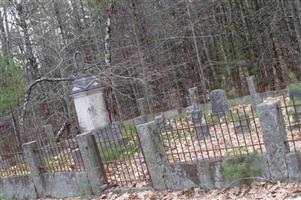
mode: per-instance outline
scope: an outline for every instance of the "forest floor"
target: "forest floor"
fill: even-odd
[[[286,200],[301,200],[301,184],[293,183],[267,182],[254,182],[249,185],[244,186],[240,187],[236,186],[231,188],[211,190],[207,191],[197,188],[184,191],[172,192],[158,192],[150,190],[141,192],[128,193],[118,194],[113,192],[104,194],[98,197],[86,197],[70,198],[67,200],[78,200],[82,199],[101,200],[166,200],[219,200],[238,199],[242,200],[247,199],[269,200],[267,199]]]

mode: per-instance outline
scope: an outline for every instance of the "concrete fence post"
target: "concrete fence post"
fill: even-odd
[[[77,140],[84,164],[87,176],[89,180],[92,190],[93,194],[97,195],[101,194],[103,190],[107,187],[107,180],[105,174],[100,156],[100,153],[96,142],[95,137],[92,132],[88,132],[77,136]]]
[[[38,146],[36,141],[34,141],[25,144],[24,143],[22,147],[23,149],[23,153],[25,160],[26,163],[28,167],[29,173],[30,171],[30,176],[32,179],[35,186],[38,197],[45,197],[45,189],[44,182],[42,178],[41,174],[44,173],[44,163],[39,152],[37,149]]]
[[[283,115],[281,110],[279,101],[271,100],[272,101],[265,102],[260,104],[256,107],[259,118],[261,130],[263,135],[264,142],[266,150],[267,161],[270,169],[271,179],[283,180],[288,178],[288,169],[286,160],[286,156],[289,151],[288,143],[287,145],[286,140],[286,129]]]
[[[196,187],[196,184],[190,179],[185,171],[180,167],[175,165],[171,165],[168,161],[162,143],[161,144],[159,133],[157,129],[158,125],[153,121],[144,124],[138,125],[137,128],[138,133],[142,149],[152,182],[155,189],[158,190],[173,189],[178,190]]]
[[[162,190],[167,189],[165,184],[164,181],[164,166],[166,162],[165,154],[161,144],[159,135],[155,133],[155,123],[154,121],[139,125],[138,124],[137,129],[141,144],[142,150],[144,154],[145,158],[153,185],[155,189]]]

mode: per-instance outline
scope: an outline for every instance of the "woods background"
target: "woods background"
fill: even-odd
[[[77,132],[76,118],[70,94],[72,80],[80,73],[96,75],[105,83],[107,104],[112,120],[128,119],[138,114],[136,99],[144,97],[154,110],[166,107],[167,100],[180,99],[177,104],[185,104],[185,97],[190,87],[197,86],[202,96],[212,89],[221,88],[226,89],[228,98],[232,98],[248,94],[246,83],[246,76],[255,75],[260,92],[284,88],[287,84],[299,80],[301,69],[301,2],[297,0],[95,0],[1,0],[0,7],[1,62],[0,67],[0,110],[2,114],[0,125],[2,130],[10,130],[16,134],[20,140],[30,139],[25,134],[41,131],[40,126],[50,123],[55,127],[55,131],[66,130],[67,134]],[[83,64],[78,68],[74,63],[74,54],[77,50],[82,54]]]

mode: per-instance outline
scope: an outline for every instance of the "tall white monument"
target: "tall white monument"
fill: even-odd
[[[104,91],[104,86],[99,79],[94,76],[86,75],[79,75],[73,83],[73,86],[71,96],[73,99],[77,115],[81,133],[87,132],[103,128],[109,125],[110,121],[109,114],[107,108],[104,94],[103,89]],[[81,55],[77,52],[75,55],[75,61],[78,68],[80,67],[81,63]]]

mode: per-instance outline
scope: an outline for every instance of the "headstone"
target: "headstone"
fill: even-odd
[[[197,87],[193,87],[195,88],[190,88],[189,91],[189,96],[191,105],[198,104],[198,91]]]
[[[192,104],[194,105],[190,106],[186,109],[187,119],[193,123],[201,122],[202,120],[202,112],[201,107],[197,104]]]
[[[243,134],[251,132],[250,131],[250,120],[249,116],[245,116],[244,114],[241,114],[237,120],[234,120],[234,125],[235,133],[238,134],[243,133]]]
[[[47,152],[45,153],[52,156],[53,156],[53,157],[57,155],[58,151],[57,146],[55,139],[55,137],[53,129],[51,125],[45,125],[43,128],[43,133],[46,138],[47,142],[48,145],[43,148],[43,151]]]
[[[263,102],[263,100],[257,92],[256,90],[255,81],[255,76],[251,76],[247,77],[247,82],[249,90],[252,100],[252,106],[254,107],[259,104]]]
[[[164,114],[162,112],[161,114],[155,117],[155,122],[158,128],[161,129],[167,130],[172,128],[172,126],[166,119]]]
[[[140,116],[142,116],[144,119],[146,115],[145,106],[145,99],[144,98],[140,98],[138,99],[137,100],[138,108]]]
[[[55,137],[53,129],[51,125],[45,125],[43,128],[43,133],[46,138],[46,139],[48,143],[48,144],[52,145],[55,144]]]
[[[225,91],[221,89],[217,89],[210,92],[210,100],[212,108],[212,113],[215,115],[219,115],[219,116],[224,114],[225,113],[229,111],[229,106],[226,98]]]
[[[109,125],[111,121],[110,120],[109,113],[107,109],[104,92],[104,83],[94,76],[88,75],[84,75],[80,74],[75,80],[72,84],[73,85],[72,90],[71,96],[73,99],[77,115],[81,133],[90,132],[100,128],[103,128]],[[76,65],[80,72],[80,68],[83,68],[83,60],[81,55],[78,51],[74,56],[75,65]]]
[[[293,118],[296,122],[300,121],[301,117],[301,83],[294,83],[290,85],[289,84],[288,89],[289,96],[291,103],[289,104],[294,104],[293,109],[294,107],[293,114]]]
[[[197,136],[200,137],[206,136],[209,134],[208,127],[207,125],[203,123],[202,118],[202,114],[203,114],[201,106],[198,101],[198,92],[197,87],[195,87],[189,89],[189,96],[191,104],[191,106],[187,108],[186,112],[187,114],[187,118],[193,125],[195,129],[196,133]]]
[[[193,125],[195,129],[196,133],[197,136],[201,137],[209,135],[208,125],[207,127],[207,125],[203,123],[202,118],[202,111],[200,105],[196,104],[193,105],[187,108],[186,113],[187,111],[187,118]]]
[[[5,167],[5,161],[0,154],[0,169],[6,168]]]

